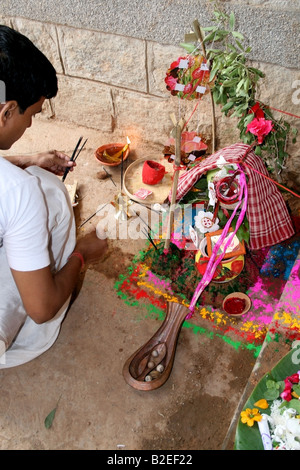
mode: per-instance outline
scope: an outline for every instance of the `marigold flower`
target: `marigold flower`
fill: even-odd
[[[267,399],[260,399],[262,400],[258,400],[255,404],[254,402],[254,406],[258,406],[256,407],[263,409],[267,409],[269,406],[266,400]]]
[[[261,421],[262,417],[262,416],[257,408],[252,408],[254,409],[247,408],[247,409],[241,412],[241,419],[242,423],[246,424],[250,427],[252,427],[253,426],[255,422],[257,422]]]

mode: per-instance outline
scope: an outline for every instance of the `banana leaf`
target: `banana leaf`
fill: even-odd
[[[247,407],[251,409],[255,408],[254,403],[263,398],[267,388],[267,380],[281,381],[285,379],[286,377],[298,372],[300,368],[299,350],[291,349],[291,351],[279,361],[277,365],[268,373],[262,378],[253,391],[243,408],[244,411]],[[237,450],[264,450],[264,449],[257,423],[252,427],[247,426],[247,424],[242,423],[239,417],[239,422],[236,431],[234,449]],[[272,404],[272,400],[268,400],[269,408],[264,410],[260,410],[261,412],[270,415],[270,405]]]

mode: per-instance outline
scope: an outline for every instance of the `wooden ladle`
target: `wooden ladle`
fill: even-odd
[[[123,374],[125,381],[135,389],[146,391],[157,389],[165,383],[171,372],[174,360],[178,337],[183,323],[186,317],[189,313],[189,309],[183,305],[173,302],[168,302],[166,316],[162,324],[152,338],[133,354],[125,363],[123,369]]]

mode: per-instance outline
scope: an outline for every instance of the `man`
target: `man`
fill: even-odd
[[[107,248],[105,241],[98,239],[94,231],[76,242],[74,218],[70,199],[63,182],[55,175],[62,175],[67,167],[73,169],[74,164],[66,154],[55,151],[51,151],[30,156],[0,158],[0,368],[16,366],[32,359],[46,351],[55,341],[81,270],[84,265],[99,259]],[[27,128],[31,126],[33,116],[41,111],[44,101],[55,96],[57,92],[57,79],[55,70],[46,57],[23,35],[5,26],[0,26],[0,79],[5,85],[5,102],[0,104],[0,149],[7,150],[21,137]]]

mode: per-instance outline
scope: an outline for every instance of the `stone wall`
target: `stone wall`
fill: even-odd
[[[197,18],[203,27],[210,24],[213,6],[210,1],[180,0],[176,1],[168,0],[113,0],[106,2],[100,0],[58,2],[53,0],[2,0],[0,8],[0,21],[18,30],[29,37],[47,56],[55,66],[59,79],[59,94],[46,109],[42,118],[51,118],[99,130],[103,135],[103,143],[108,136],[117,139],[128,135],[138,154],[139,142],[150,142],[162,149],[172,127],[169,113],[175,113],[176,117],[190,117],[195,103],[172,97],[165,89],[164,78],[169,64],[185,51],[179,46],[185,34],[190,31],[193,20]],[[300,116],[299,36],[299,1],[271,0],[219,1],[226,10],[235,12],[239,31],[244,34],[252,48],[250,57],[254,66],[265,72],[266,78],[261,81],[258,97],[266,104]],[[223,116],[217,106],[216,111],[217,135],[217,149],[240,140],[234,119]],[[211,110],[209,98],[205,96],[189,123],[189,130],[200,130],[208,139],[211,135]],[[292,157],[288,163],[297,180],[299,173],[297,164],[298,146],[290,144],[288,150]],[[285,116],[292,126],[299,127],[299,120],[290,116]]]

